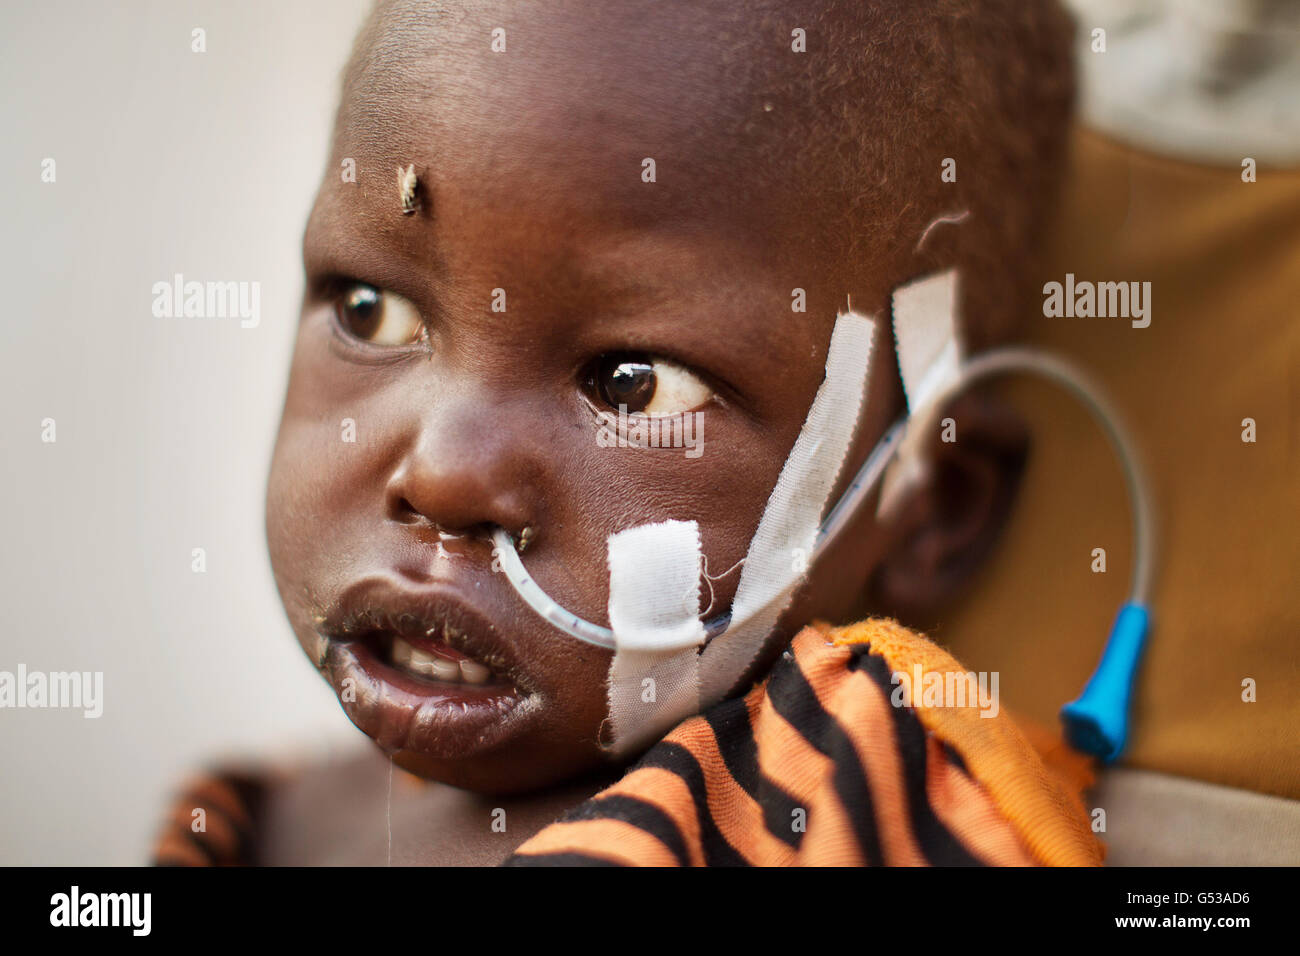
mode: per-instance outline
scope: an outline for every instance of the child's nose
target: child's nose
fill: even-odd
[[[385,491],[387,517],[405,524],[426,524],[450,533],[481,535],[486,539],[493,526],[501,526],[518,537],[523,528],[536,523],[536,467],[527,450],[507,433],[485,423],[481,417],[475,420],[429,422],[414,436],[390,476]]]

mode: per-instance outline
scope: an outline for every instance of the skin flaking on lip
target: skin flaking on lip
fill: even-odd
[[[388,752],[410,751],[444,758],[461,757],[492,748],[508,739],[539,709],[540,701],[510,648],[492,623],[451,595],[402,587],[384,577],[367,577],[345,588],[325,613],[316,615],[316,633],[324,647],[321,671],[335,691],[349,718]],[[408,646],[400,653],[424,653],[449,663],[467,661],[486,669],[489,675],[481,681],[441,679],[393,660],[398,641]]]
[[[512,658],[493,645],[498,643],[478,633],[484,630],[495,632],[495,626],[459,609],[455,602],[429,595],[408,594],[401,597],[355,596],[355,585],[337,601],[332,613],[318,616],[317,636],[327,643],[365,641],[372,645],[386,645],[398,639],[419,652],[437,654],[457,660],[464,659],[486,668],[495,679],[509,683],[516,693],[528,693],[527,681],[518,674]],[[373,590],[378,586],[361,583],[362,590]]]
[[[537,711],[538,697],[522,694],[512,687],[422,683],[382,662],[364,643],[331,642],[324,671],[350,720],[390,755],[405,751],[445,759],[459,759],[490,750],[511,738]]]

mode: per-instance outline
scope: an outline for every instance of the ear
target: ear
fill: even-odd
[[[884,532],[891,546],[872,577],[868,599],[874,612],[891,615],[920,628],[935,623],[940,608],[958,594],[991,552],[1010,513],[1028,455],[1028,429],[1018,414],[993,397],[966,392],[948,405],[939,420],[952,420],[947,430],[953,441],[946,441],[942,424],[925,447],[926,466],[922,478],[909,488],[888,517]]]

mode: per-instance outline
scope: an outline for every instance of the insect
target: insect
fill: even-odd
[[[414,168],[414,164],[410,164],[404,169],[397,167],[399,196],[400,196],[403,214],[413,214],[416,210],[416,198],[419,182]]]

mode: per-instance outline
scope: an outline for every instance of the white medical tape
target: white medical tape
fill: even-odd
[[[677,652],[617,650],[610,665],[608,690],[609,712],[609,743],[601,745],[607,752],[617,757],[631,756],[663,737],[671,728],[701,711],[697,671],[699,655],[694,647]]]
[[[620,756],[635,752],[673,726],[726,696],[755,660],[806,571],[823,513],[851,443],[866,388],[875,324],[870,318],[851,312],[838,317],[827,355],[826,373],[803,426],[772,493],[746,557],[732,611],[732,625],[700,654],[694,646],[667,651],[676,638],[655,639],[644,633],[631,636],[628,647],[617,649],[610,669],[610,752]],[[645,542],[621,533],[610,538],[611,572],[610,614],[616,642],[621,640],[616,619],[656,620],[647,609],[629,612],[624,603],[644,599],[648,577],[642,572],[640,588],[614,588],[614,568],[647,556]],[[668,634],[679,633],[671,614],[657,624]],[[698,559],[693,559],[691,570],[698,576]],[[680,582],[683,574],[674,571],[670,577]]]
[[[828,352],[825,377],[771,495],[747,554],[732,608],[732,625],[698,655],[700,707],[707,707],[725,698],[759,655],[778,620],[808,569],[822,516],[853,439],[866,391],[875,324],[870,318],[851,312],[838,316]]]
[[[629,529],[609,537],[610,630],[581,620],[551,599],[527,576],[504,529],[493,536],[510,582],[536,612],[562,630],[602,647],[610,640],[616,648],[609,675],[610,752],[626,755],[658,738],[665,730],[727,696],[758,657],[814,556],[821,518],[852,442],[867,386],[875,323],[853,311],[838,317],[829,347],[824,378],[751,541],[726,630],[699,652],[706,631],[700,620],[701,547],[695,522],[666,522]],[[965,364],[956,333],[956,270],[947,270],[898,287],[893,296],[893,328],[910,419],[898,450],[899,458],[886,474],[879,511],[886,511],[890,479],[918,473],[925,422],[961,379]],[[895,431],[890,431],[885,448],[892,455]]]
[[[702,558],[698,527],[696,521],[666,521],[638,526],[611,535],[608,540],[608,562],[610,574],[609,612],[616,648],[639,651],[675,651],[701,644],[706,634],[700,615]]]
[[[892,296],[893,328],[901,377],[910,419],[908,428],[895,459],[886,472],[882,484],[877,513],[885,516],[902,497],[905,490],[923,477],[925,465],[921,453],[925,435],[936,412],[935,400],[943,396],[960,377],[963,354],[957,335],[957,269],[951,268],[910,281],[895,289]]]
[[[609,749],[620,756],[654,740],[685,717],[698,712],[699,702],[695,668],[677,659],[694,660],[706,634],[700,615],[702,556],[697,522],[669,521],[633,527],[608,537],[610,625],[616,645],[609,673],[608,699],[611,743]]]
[[[956,336],[956,269],[950,269],[901,284],[892,294],[893,327],[902,382],[909,410],[914,414],[928,405],[931,399],[957,378],[961,355]]]

